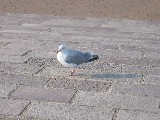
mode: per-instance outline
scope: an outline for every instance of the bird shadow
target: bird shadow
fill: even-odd
[[[107,78],[116,79],[129,78],[133,78],[140,77],[140,75],[136,74],[114,74],[108,73],[104,73],[102,74],[95,74],[90,76],[93,78]]]

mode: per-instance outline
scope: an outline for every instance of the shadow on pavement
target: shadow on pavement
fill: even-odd
[[[103,74],[97,74],[91,75],[91,77],[96,78],[110,78],[115,79],[128,78],[133,78],[140,77],[140,75],[136,74],[115,74],[105,73]]]

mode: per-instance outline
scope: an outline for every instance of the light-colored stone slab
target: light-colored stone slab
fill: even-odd
[[[0,71],[3,72],[11,73],[20,74],[30,74],[30,75],[34,74],[39,71],[42,67],[40,66],[35,65],[23,64],[9,63],[1,63],[0,66]]]
[[[10,84],[23,85],[27,85],[34,86],[34,85],[38,86],[42,86],[50,79],[48,78],[41,77],[29,75],[12,74],[5,73],[1,72],[3,73],[0,73],[0,83],[4,84],[6,83]]]
[[[112,120],[113,114],[114,113],[112,109],[98,107],[84,106],[80,106],[64,104],[53,103],[37,102],[33,102],[27,111],[23,114],[24,116],[38,118],[54,120],[55,119],[64,119],[83,120],[81,119],[88,120]]]
[[[45,119],[32,118],[20,116],[16,117],[18,116],[10,116],[4,115],[0,115],[0,120],[47,120]]]
[[[66,103],[70,101],[73,96],[75,92],[75,90],[63,89],[47,89],[42,87],[28,86],[22,86],[16,90],[11,96],[11,98],[18,99],[36,100],[41,101],[46,101],[59,102]]]
[[[146,75],[148,76],[144,76],[143,80],[144,78],[144,82],[145,84],[156,85],[160,86],[160,76],[158,74],[157,76],[151,75]]]
[[[119,94],[115,94],[104,92],[88,92],[80,91],[73,101],[73,104],[79,105],[96,106],[104,106],[112,108],[128,109],[133,110],[140,110],[152,112],[160,112],[159,105],[160,98],[145,97],[139,96],[127,95]]]
[[[117,115],[117,116],[116,120],[160,120],[160,114],[158,113],[159,114],[151,113],[144,112],[138,111],[134,111],[120,110]]]
[[[53,78],[55,79],[51,79],[46,85],[48,87],[55,88],[59,88],[70,89],[77,90],[92,91],[107,91],[111,85],[113,83],[111,82],[100,81],[92,80],[83,80],[79,79],[75,80],[77,79],[60,78]]]
[[[29,101],[21,100],[17,100],[5,99],[1,99],[0,97],[0,114],[8,115],[15,116],[19,115],[23,110],[30,102]]]
[[[0,97],[2,97],[7,98],[10,92],[14,90],[16,87],[16,85],[10,84],[0,84]]]
[[[119,83],[115,83],[113,86],[112,84],[111,91],[113,93],[127,94],[138,95],[152,97],[159,97],[160,99],[160,88],[159,86],[149,85],[133,84]]]

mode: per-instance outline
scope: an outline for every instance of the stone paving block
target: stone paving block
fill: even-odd
[[[14,90],[16,87],[16,85],[12,84],[8,84],[4,83],[6,84],[0,84],[0,97],[2,97],[7,98],[10,92]]]
[[[31,31],[25,30],[19,29],[21,30],[14,30],[16,29],[12,30],[10,29],[8,30],[1,30],[0,33],[13,33],[17,34],[15,33],[22,34],[35,34],[39,32],[37,31]]]
[[[35,51],[39,52],[37,51],[42,52],[53,52],[53,50],[58,48],[58,44],[54,44],[56,43],[52,40],[46,40],[48,41],[44,40],[38,40],[36,39],[35,41],[34,37],[30,39],[26,39],[22,41],[23,40],[19,41],[13,42],[8,45],[2,48],[12,50],[12,49],[15,50],[20,50],[16,53],[20,53],[21,56],[22,54],[23,53],[29,51],[33,52]],[[10,51],[13,52],[15,51]],[[18,43],[18,47],[17,45]]]
[[[148,73],[146,69],[147,69],[147,66],[135,65],[131,66],[133,65],[122,65],[122,70],[123,72],[121,73],[126,73],[139,74],[147,74]]]
[[[155,66],[149,66],[151,67],[146,67],[147,75],[159,75],[160,73],[160,67],[158,66],[159,67]]]
[[[18,116],[10,116],[4,115],[0,115],[0,120],[48,120],[46,119],[42,119],[38,118],[40,119],[36,118],[33,118],[20,116],[16,117]]]
[[[64,104],[55,103],[37,102],[33,102],[29,108],[23,115],[28,117],[32,117],[46,119],[54,120],[55,119],[62,119],[66,120],[70,119],[77,120],[83,120],[81,119],[88,120],[112,120],[113,115],[114,111],[111,109],[99,107],[84,106],[80,106]]]
[[[23,110],[30,102],[29,101],[19,100],[4,99],[0,99],[0,114],[9,115],[14,116],[18,116]]]
[[[41,87],[26,86],[22,86],[16,90],[11,96],[11,98],[32,100],[45,101],[59,102],[66,103],[70,101],[73,96],[75,92],[75,90],[63,89],[48,89]]]
[[[131,66],[129,65],[136,66],[148,66],[159,67],[160,65],[160,60],[155,58],[156,59],[151,58],[153,59],[143,58],[138,59],[136,58],[129,58],[125,57],[121,58],[117,57],[118,58],[108,56],[107,58],[107,55],[104,55],[104,59],[109,63],[115,63],[115,65],[126,65]]]
[[[158,86],[151,85],[147,85],[141,84],[143,85],[139,84],[132,84],[120,83],[116,83],[112,85],[111,90],[112,93],[114,93],[127,94],[138,95],[152,97],[159,97],[160,99],[160,87]]]
[[[48,78],[35,76],[27,75],[13,74],[4,73],[0,73],[0,83],[4,84],[5,83],[10,84],[23,85],[27,85],[34,86],[34,85],[38,86],[42,86],[50,79]]]
[[[5,46],[9,44],[9,42],[5,42],[1,41],[0,44],[0,48]]]
[[[73,77],[82,78],[89,78],[91,74],[92,71],[87,70],[83,69],[76,68],[75,72],[76,71],[77,72],[73,75],[75,76],[70,76],[70,75],[69,71],[73,70],[73,68],[69,68],[61,66],[60,67],[56,67],[52,66],[54,67],[46,67],[35,75],[40,76],[45,76],[53,78],[58,77],[70,77],[75,78]]]
[[[36,75],[45,76],[55,77],[60,76],[65,76],[66,75],[68,70],[71,70],[69,68],[59,67],[61,68],[51,67],[45,67],[42,71],[38,72],[38,74]],[[59,62],[59,64],[60,64],[60,63]]]
[[[113,63],[109,63],[104,60],[104,59],[101,58],[96,61],[87,63],[80,66],[79,68],[83,70],[87,70],[88,72],[92,72],[96,74],[96,73],[101,74],[102,73],[103,75],[103,72],[108,73],[114,73],[112,74],[116,73],[117,74],[122,73],[122,65],[116,65]]]
[[[137,111],[132,111],[124,110],[120,110],[117,115],[116,120],[160,120],[160,116],[159,112],[158,114],[152,113],[143,112]]]
[[[43,52],[43,50],[41,51],[35,50],[37,51],[33,51],[27,54],[26,57],[29,58],[27,57],[32,58],[45,58],[48,59],[46,58],[50,59],[54,58],[55,60],[56,56],[55,53],[51,52]],[[53,48],[53,50],[54,50],[54,49]]]
[[[153,85],[157,85],[160,86],[160,76],[148,75],[146,75],[146,77],[145,75],[143,79],[145,84]]]
[[[139,110],[143,111],[154,112],[159,113],[160,112],[159,105],[160,98],[150,97],[135,96],[131,95],[116,94],[109,93],[105,92],[90,92],[80,91],[76,96],[74,100],[73,99],[73,104],[78,105],[96,106],[103,106],[111,108],[116,108],[132,110]]]
[[[5,56],[3,57],[8,56],[19,56],[26,52],[28,50],[21,50],[16,47],[16,46],[13,48],[7,48],[7,46],[6,46],[2,48],[1,47],[0,54],[1,55]],[[11,44],[11,43],[10,42],[10,44]],[[6,47],[6,48],[5,49],[5,47]]]
[[[45,85],[48,87],[55,88],[59,88],[70,89],[77,90],[92,91],[107,91],[111,85],[113,83],[111,82],[105,82],[101,81],[87,80],[76,79],[60,78],[54,78],[56,79],[52,79]]]
[[[160,50],[156,50],[153,52],[145,52],[144,56],[145,58],[158,59],[159,61],[160,57],[159,58],[160,54],[159,52],[157,53],[156,51],[160,51]]]
[[[35,58],[33,57],[24,62],[27,64],[34,65],[36,64],[38,66],[47,66],[52,67],[50,66],[54,67],[53,66],[57,67],[61,67],[61,63],[60,65],[56,58],[40,58],[42,57]]]
[[[152,67],[152,65],[147,66],[149,65],[145,66],[139,65],[122,65],[122,73],[132,73],[136,74],[151,75],[159,75],[160,73],[160,67],[158,66],[159,67],[154,66],[154,63]]]
[[[87,27],[85,26],[90,27],[95,27],[100,25],[102,23],[95,22],[97,21],[83,20],[79,20],[65,19],[54,19],[47,21],[43,22],[42,26],[43,25],[46,26],[61,25],[66,26],[64,25],[73,26],[84,26]]]
[[[31,74],[29,75],[34,74],[39,71],[42,67],[41,66],[33,65],[23,64],[9,63],[1,63],[0,66],[0,70],[1,72],[5,72],[19,74]]]
[[[3,32],[2,36],[6,37],[4,38],[8,38],[13,39],[11,38],[16,39],[21,39],[32,38],[37,34],[31,33],[17,33],[7,32]]]
[[[28,61],[28,57],[16,56],[12,56],[8,55],[10,56],[4,55],[0,55],[0,62],[4,62],[13,63],[24,63],[27,59]]]

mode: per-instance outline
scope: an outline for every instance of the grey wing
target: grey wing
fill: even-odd
[[[88,55],[87,57],[86,53],[81,53],[83,52],[73,50],[69,50],[65,60],[65,62],[70,63],[77,64],[78,65],[84,63],[88,60]]]

